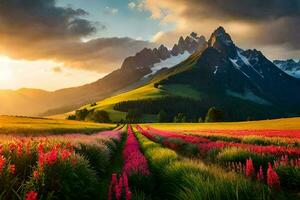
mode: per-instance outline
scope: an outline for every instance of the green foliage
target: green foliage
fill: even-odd
[[[126,117],[126,122],[130,123],[134,123],[139,122],[141,117],[142,117],[142,114],[140,110],[138,109],[130,109],[127,114]]]
[[[75,114],[76,118],[76,120],[83,121],[84,121],[87,116],[89,113],[89,112],[85,107],[84,109],[76,110]]]
[[[198,123],[203,123],[203,121],[202,117],[199,117],[198,119]]]
[[[216,107],[212,107],[208,110],[205,120],[205,122],[219,122],[223,120],[223,113],[222,111],[215,108]]]
[[[86,118],[87,121],[92,121],[100,123],[109,123],[111,122],[108,112],[101,110],[93,111],[95,110],[90,110]]]
[[[85,157],[89,162],[92,168],[96,171],[98,175],[102,176],[105,174],[110,163],[111,157],[111,153],[109,149],[103,144],[99,143],[90,144],[88,143],[81,143],[79,148],[75,151],[77,152],[85,156]]]
[[[254,153],[248,150],[234,147],[230,147],[222,150],[217,154],[216,159],[223,164],[230,162],[240,162],[245,164],[245,161],[250,158],[251,158],[256,169],[259,169],[259,166],[262,165],[264,169],[268,167],[268,162],[270,162],[274,161],[275,157],[270,155],[264,154],[260,154]]]
[[[186,118],[186,116],[182,113],[178,113],[174,118],[173,122],[178,123],[183,123],[187,121]]]
[[[49,198],[54,199],[96,199],[100,196],[98,187],[100,187],[97,178],[96,171],[92,170],[88,162],[82,157],[78,157],[78,158],[75,164],[71,162],[59,162],[49,166],[45,167],[44,171],[44,175],[37,181],[33,176],[26,184],[27,191],[33,190],[38,192],[39,196],[45,199]]]
[[[278,165],[280,166],[276,168],[276,172],[277,172],[280,178],[280,181],[281,185],[286,187],[290,189],[298,190],[300,187],[300,167],[296,167],[288,165],[286,166],[282,165]]]
[[[76,120],[76,115],[70,115],[65,119],[70,120]]]
[[[158,122],[168,122],[169,121],[168,114],[163,110],[162,110],[158,113],[157,118]]]
[[[89,105],[92,107],[93,107],[97,105],[97,102],[95,102]]]
[[[147,114],[156,115],[163,110],[167,116],[163,116],[164,120],[163,122],[171,122],[176,114],[180,113],[184,113],[186,117],[186,121],[191,121],[192,119],[196,119],[199,115],[199,113],[204,116],[208,108],[205,103],[204,106],[201,101],[189,98],[170,96],[164,96],[166,97],[148,99],[128,101],[122,101],[114,105],[114,110],[125,112],[132,110],[138,109],[141,114]]]

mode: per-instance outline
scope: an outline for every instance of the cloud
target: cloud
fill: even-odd
[[[61,73],[62,72],[62,68],[59,66],[55,66],[57,67],[53,67],[52,70],[54,73]]]
[[[134,2],[130,2],[129,4],[128,2],[128,6],[131,10],[132,9],[136,8],[136,3]]]
[[[113,16],[117,14],[119,11],[117,8],[112,8],[107,6],[105,9],[104,13],[108,15],[113,15]]]
[[[179,36],[182,34],[187,34],[192,31],[196,31],[209,37],[211,32],[218,26],[223,25],[237,42],[243,46],[254,48],[264,48],[271,56],[271,51],[274,46],[283,47],[284,51],[289,51],[291,56],[300,49],[300,39],[299,35],[300,29],[299,23],[300,19],[300,0],[291,0],[287,1],[277,0],[225,0],[227,1],[219,0],[166,0],[162,1],[148,0],[143,0],[141,4],[143,9],[151,12],[151,18],[158,19],[163,23],[175,23],[177,28],[164,34],[160,33],[158,42],[169,42],[168,35]],[[265,48],[269,46],[271,48]],[[281,53],[286,54],[286,52]]]
[[[60,7],[55,4],[56,0],[1,0],[0,7],[0,54],[6,55],[14,59],[37,60],[45,59],[56,61],[64,66],[96,71],[106,73],[119,67],[124,58],[135,53],[145,47],[153,45],[145,41],[138,41],[128,38],[100,38],[84,42],[82,38],[87,38],[96,32],[100,32],[106,28],[101,22],[93,22],[89,21],[85,18],[88,14],[85,10],[68,7]],[[113,14],[118,11],[112,11]]]

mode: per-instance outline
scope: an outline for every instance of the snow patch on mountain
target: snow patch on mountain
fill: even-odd
[[[230,59],[230,60],[236,69],[238,70],[243,74],[249,79],[250,78],[246,73],[241,70],[242,67],[238,64],[238,60],[236,59]]]
[[[213,73],[214,73],[215,76],[218,70],[219,66],[215,66],[215,69]]]
[[[264,78],[264,77],[261,73],[257,71],[249,61],[247,57],[246,59],[246,57],[242,55],[240,51],[237,52],[239,58],[241,59],[244,64],[250,67],[262,78]]]
[[[290,59],[285,61],[277,60],[273,62],[276,66],[289,75],[294,77],[296,78],[300,78],[300,61],[296,62],[295,60]]]
[[[173,67],[185,60],[191,55],[188,51],[186,51],[182,54],[177,55],[179,56],[172,56],[169,58],[165,60],[161,60],[161,62],[154,64],[154,65],[151,69],[152,72],[151,73],[144,76],[146,78],[155,74],[159,71],[164,68],[168,68],[168,69]]]
[[[256,103],[264,105],[271,105],[271,103],[264,99],[254,94],[251,90],[248,89],[247,88],[243,94],[234,92],[235,91],[227,90],[226,92],[228,95],[242,99],[247,100],[249,100]]]

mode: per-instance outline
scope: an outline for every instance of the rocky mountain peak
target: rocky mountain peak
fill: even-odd
[[[220,26],[213,32],[208,42],[208,46],[216,49],[223,53],[225,56],[229,56],[231,58],[235,58],[237,55],[237,49],[231,38],[231,36],[227,33],[226,32],[224,28]]]
[[[153,67],[155,63],[158,63],[171,57],[172,56],[176,56],[186,53],[184,52],[189,52],[190,55],[198,50],[207,47],[207,43],[204,36],[202,36],[198,37],[198,34],[194,32],[193,31],[190,35],[184,38],[183,36],[180,37],[177,44],[174,44],[173,48],[170,51],[165,45],[161,44],[158,48],[151,49],[147,48],[145,48],[139,52],[134,56],[131,56],[125,59],[123,63],[121,68],[126,68],[145,69],[149,69]]]

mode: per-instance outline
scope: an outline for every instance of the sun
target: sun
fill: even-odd
[[[0,81],[2,82],[6,82],[11,80],[12,78],[12,74],[10,70],[6,69],[2,69],[2,67],[0,67]]]
[[[0,58],[0,82],[2,83],[6,83],[11,81],[13,76],[12,77],[12,72],[9,66],[9,62],[8,64],[7,59],[2,58],[1,60]]]

